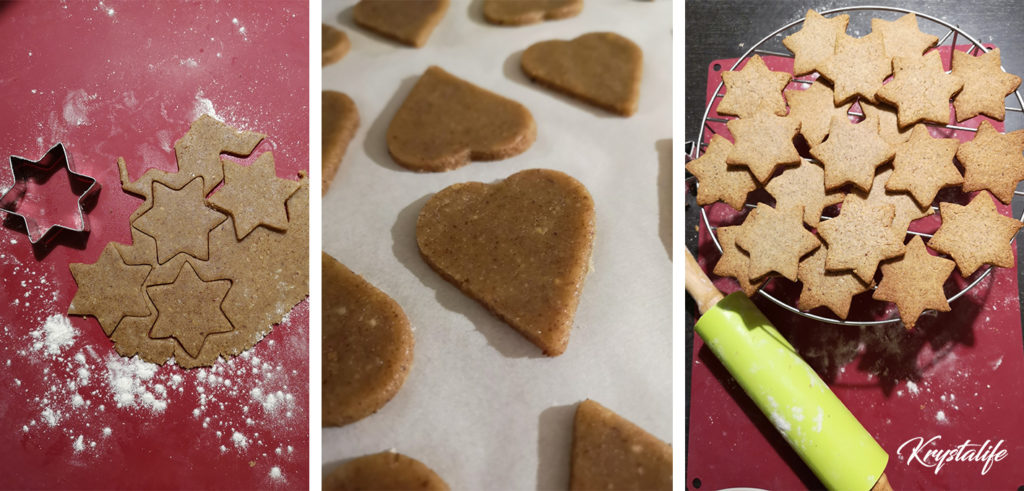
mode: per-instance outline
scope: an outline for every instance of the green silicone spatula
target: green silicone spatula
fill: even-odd
[[[888,455],[813,370],[742,292],[723,297],[687,250],[686,255],[685,288],[695,300],[702,315],[695,325],[695,330],[757,406],[827,488],[835,490],[892,490],[884,473]]]

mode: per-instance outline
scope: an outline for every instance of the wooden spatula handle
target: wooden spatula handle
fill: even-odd
[[[685,250],[685,288],[695,300],[701,314],[706,312],[723,298],[722,294],[714,285],[699,265],[689,250]]]

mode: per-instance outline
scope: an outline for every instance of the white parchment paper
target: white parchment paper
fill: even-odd
[[[324,1],[323,22],[346,31],[353,47],[339,63],[323,68],[323,87],[348,93],[360,110],[361,125],[323,202],[323,249],[399,302],[415,328],[415,360],[404,386],[390,403],[370,417],[342,428],[323,429],[323,468],[326,473],[339,461],[394,448],[432,467],[454,489],[540,489],[567,488],[572,424],[576,403],[591,397],[669,443],[672,435],[671,228],[671,38],[671,1],[588,0],[578,17],[521,27],[495,27],[482,20],[482,2],[454,0],[424,48],[408,48],[358,28],[352,21],[352,2]],[[556,358],[543,357],[538,349],[430,269],[419,256],[414,234],[417,215],[430,195],[452,184],[466,181],[495,182],[521,170],[540,167],[564,171],[582,182],[595,199],[597,219],[592,273],[586,280],[567,352]],[[433,63],[464,79],[522,103],[533,113],[538,129],[537,141],[525,152],[509,160],[473,163],[450,172],[421,174],[401,169],[388,155],[385,136],[389,122],[419,76]],[[636,42],[643,49],[643,78],[638,112],[629,118],[613,115],[529,82],[519,67],[520,54],[532,43],[553,39],[569,39],[594,31],[614,31]]]

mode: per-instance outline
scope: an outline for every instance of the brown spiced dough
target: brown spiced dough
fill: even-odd
[[[352,139],[357,131],[360,121],[358,110],[351,98],[345,94],[337,91],[325,90],[322,94],[322,194],[326,194]]]
[[[434,29],[444,16],[449,4],[449,0],[419,0],[415,1],[403,0],[361,0],[353,9],[353,17],[356,24],[384,36],[414,47],[421,47],[426,43]]]
[[[522,25],[536,23],[546,20],[561,19],[576,16],[583,10],[583,0],[485,0],[483,7],[483,14],[485,19],[492,24],[505,25]]]
[[[382,452],[357,458],[340,465],[330,474],[324,478],[322,489],[326,491],[448,491],[449,487],[435,472],[420,461],[396,452]]]
[[[351,44],[346,33],[322,23],[322,66],[326,66],[334,63],[340,60],[348,53]]]
[[[587,399],[577,407],[574,423],[569,490],[623,489],[672,490],[672,447],[629,421],[594,401]]]

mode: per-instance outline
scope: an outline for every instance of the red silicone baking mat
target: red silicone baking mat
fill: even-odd
[[[308,301],[301,303],[246,355],[207,369],[184,370],[174,365],[160,367],[118,357],[94,318],[63,317],[77,288],[67,266],[72,262],[94,263],[108,241],[130,243],[128,216],[142,201],[121,191],[115,159],[125,157],[133,180],[150,167],[176,170],[173,146],[200,114],[210,114],[236,128],[268,134],[251,157],[273,150],[279,176],[294,179],[297,171],[308,168],[308,4],[304,2],[120,2],[107,0],[80,2],[0,2],[0,89],[4,116],[0,120],[0,190],[11,184],[8,154],[36,159],[57,142],[64,142],[78,171],[94,177],[104,186],[88,216],[92,231],[86,236],[62,233],[50,247],[33,248],[22,227],[0,225],[0,325],[3,337],[0,352],[0,488],[308,488]]]
[[[1024,403],[1024,365],[1016,269],[999,269],[952,304],[952,312],[922,316],[915,330],[907,333],[899,324],[868,327],[833,326],[795,315],[758,295],[753,299],[765,315],[816,370],[889,455],[886,474],[895,489],[1014,489],[1024,483],[1019,469],[1024,459],[1024,419],[1019,411]],[[698,338],[694,342],[686,487],[714,489],[745,486],[770,489],[821,488],[821,484]],[[895,306],[872,301],[868,294],[854,298],[849,318],[865,320],[894,316]],[[701,222],[698,261],[706,272],[712,270],[720,255]],[[707,208],[712,224],[742,223],[742,216],[720,202]],[[707,98],[711,98],[721,79],[720,72],[731,68],[736,59],[715,60],[709,67]],[[777,278],[766,288],[794,306],[800,286]],[[967,450],[989,454],[996,444],[1007,456],[989,465],[968,458]],[[961,453],[941,465],[925,455],[929,450],[955,451],[965,443]],[[792,72],[792,58],[767,56],[763,58],[771,69]],[[911,230],[929,233],[939,226],[937,216],[915,221]],[[971,131],[931,130],[934,137],[973,138]],[[726,293],[739,290],[733,279],[712,276],[717,287]],[[730,138],[724,124],[714,124],[714,130]],[[981,117],[959,124],[977,128]],[[948,67],[949,47],[939,47]],[[1010,215],[1010,207],[999,205],[1000,212]],[[792,82],[787,90],[801,87]],[[818,308],[813,313],[830,315]],[[1002,131],[1001,122],[992,121]]]

